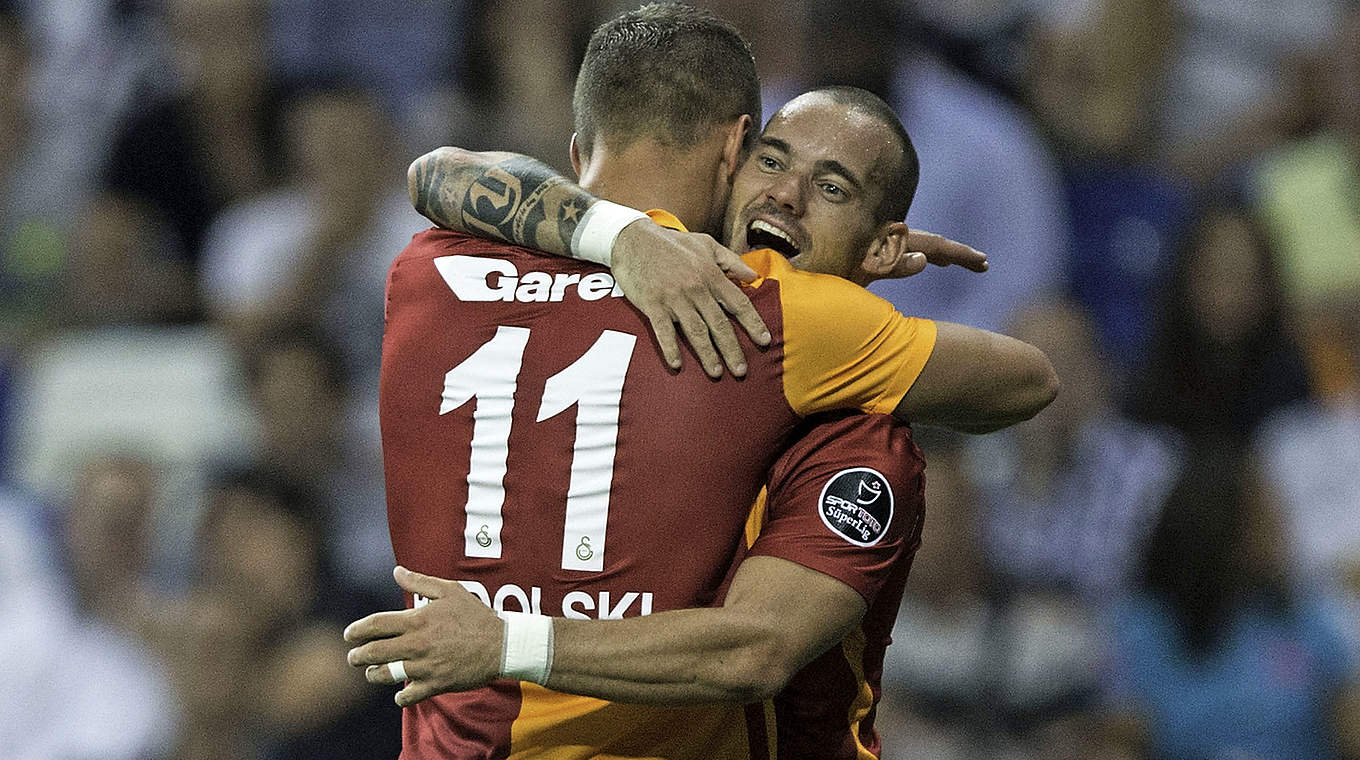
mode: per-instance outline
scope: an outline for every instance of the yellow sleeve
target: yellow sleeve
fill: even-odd
[[[791,408],[801,416],[837,409],[856,409],[872,413],[892,413],[922,371],[934,348],[937,330],[933,320],[902,316],[890,303],[853,283],[830,276],[789,270],[771,274],[780,281],[784,339],[784,389]]]

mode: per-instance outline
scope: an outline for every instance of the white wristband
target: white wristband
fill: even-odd
[[[575,258],[609,266],[611,261],[612,248],[617,237],[623,228],[635,221],[648,218],[646,214],[633,208],[598,199],[584,214],[573,235],[570,246],[572,254]]]
[[[550,674],[553,657],[553,625],[551,617],[518,612],[500,612],[500,616],[504,621],[504,630],[500,677],[532,682],[545,685]]]

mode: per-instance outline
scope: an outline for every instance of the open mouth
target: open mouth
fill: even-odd
[[[787,258],[791,258],[797,255],[800,251],[798,246],[787,233],[772,224],[760,219],[756,219],[749,224],[747,230],[747,244],[750,250],[769,248],[774,250]]]

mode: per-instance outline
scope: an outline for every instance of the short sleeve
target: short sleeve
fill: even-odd
[[[922,371],[934,348],[937,330],[933,320],[902,316],[890,303],[852,283],[834,277],[792,271],[780,278],[785,340],[785,391],[791,408],[801,416],[839,409],[857,409],[865,412],[887,414],[893,412]]]
[[[803,425],[800,436],[771,469],[766,504],[766,520],[749,554],[779,557],[823,573],[850,585],[871,605],[899,558],[919,545],[923,506],[923,462],[907,425],[884,415],[850,413],[814,418]]]

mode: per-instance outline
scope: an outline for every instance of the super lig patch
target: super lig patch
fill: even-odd
[[[894,497],[887,479],[873,468],[857,467],[840,471],[828,481],[822,490],[819,502],[819,514],[827,527],[853,544],[866,547],[876,544],[885,534],[893,516],[894,508]]]

